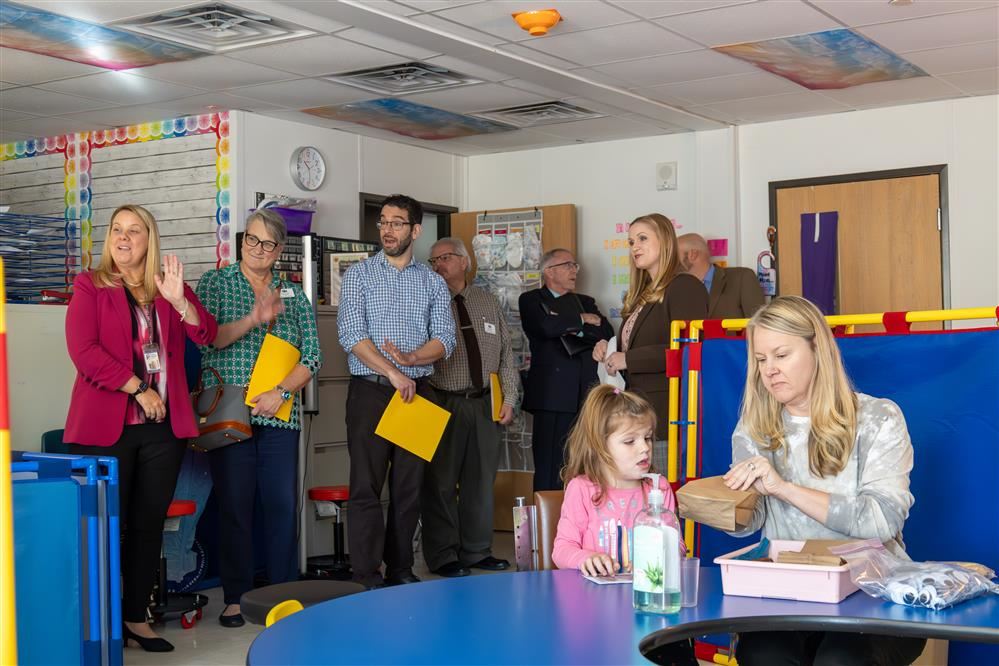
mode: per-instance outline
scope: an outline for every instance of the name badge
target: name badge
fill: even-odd
[[[294,292],[292,288],[288,287],[284,287],[280,289],[280,298],[284,299],[287,298],[294,298]]]
[[[159,345],[155,343],[148,343],[143,345],[142,349],[147,373],[154,374],[161,372],[161,362],[160,358]]]
[[[497,331],[496,330],[496,326],[493,324],[488,322],[484,322],[484,329],[486,333],[495,335]]]

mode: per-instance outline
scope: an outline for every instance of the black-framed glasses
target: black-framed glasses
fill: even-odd
[[[406,226],[411,226],[416,223],[406,221],[396,220],[379,220],[376,224],[378,230],[385,230],[389,229],[397,232],[402,230]]]
[[[563,267],[568,267],[572,270],[579,270],[580,266],[577,262],[573,261],[567,261],[545,267],[549,269],[553,269]]]
[[[449,253],[444,253],[436,257],[432,257],[428,259],[428,262],[431,267],[435,267],[439,261],[448,261],[454,257],[458,257],[463,256],[456,253],[447,252]]]
[[[275,250],[279,244],[275,241],[263,240],[252,234],[244,233],[244,241],[248,247],[257,247],[258,245],[266,252],[271,252]]]

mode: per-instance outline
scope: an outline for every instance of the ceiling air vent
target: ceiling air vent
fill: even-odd
[[[156,38],[170,41],[213,53],[227,52],[235,49],[272,43],[315,34],[311,30],[249,10],[219,3],[209,4],[178,9],[144,17],[128,19],[114,25],[124,29]]]
[[[418,62],[410,62],[401,64],[359,70],[326,77],[330,81],[349,85],[386,95],[398,95],[439,90],[480,83],[481,80],[441,67]]]
[[[568,122],[586,119],[603,117],[603,115],[575,105],[560,101],[553,101],[480,112],[474,115],[513,125],[521,128],[535,126]]]

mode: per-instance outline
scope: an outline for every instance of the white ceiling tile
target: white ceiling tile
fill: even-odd
[[[472,86],[466,86],[438,91],[406,96],[405,100],[458,113],[489,110],[545,101],[549,98],[498,84],[486,83]]]
[[[357,44],[383,50],[414,60],[423,60],[440,54],[440,52],[427,49],[366,30],[358,28],[350,28],[337,33],[337,37],[349,40]]]
[[[746,73],[758,71],[753,65],[708,49],[702,50],[610,64],[594,67],[596,71],[626,82],[626,87],[643,86],[681,82],[742,73]]]
[[[544,133],[574,140],[605,140],[609,138],[621,138],[641,136],[652,136],[665,133],[663,129],[653,125],[619,117],[605,117],[562,123],[545,125],[535,128]]]
[[[938,99],[961,97],[961,92],[943,81],[932,77],[927,76],[907,79],[872,83],[839,90],[825,90],[820,94],[855,108],[866,108],[880,106],[886,106]]]
[[[631,89],[630,92],[634,94],[675,107],[682,107],[690,103],[672,94],[668,94],[665,89],[669,86],[654,86],[652,87],[640,87]]]
[[[263,101],[232,95],[222,92],[210,92],[199,95],[158,103],[157,106],[169,110],[174,113],[182,115],[193,115],[224,110],[240,110],[255,111],[284,109],[283,107]]]
[[[521,0],[490,0],[482,3],[436,11],[435,15],[499,37],[501,41],[516,41],[526,39],[533,41],[546,40],[566,33],[618,24],[633,21],[634,17],[599,0],[547,0],[539,5]],[[537,9],[556,9],[562,15],[562,20],[552,28],[546,37],[531,38],[527,32],[520,28],[512,17],[512,13]]]
[[[506,39],[477,30],[439,16],[435,14],[422,14],[412,17],[412,21],[419,23],[453,36],[486,45],[496,45],[507,41]]]
[[[128,73],[147,78],[211,90],[216,89],[223,90],[229,88],[282,81],[296,78],[296,75],[224,56],[210,56],[195,60],[163,64],[128,70]]]
[[[636,22],[536,40],[529,43],[534,49],[587,66],[657,55],[701,49],[699,45],[646,22]]]
[[[611,4],[646,18],[654,18],[705,10],[756,1],[754,0],[619,0],[612,0]]]
[[[580,64],[560,58],[557,58],[520,44],[505,44],[498,47],[498,50],[515,55],[533,62],[566,71],[580,66]]]
[[[702,105],[731,100],[797,92],[802,92],[802,87],[786,79],[764,72],[728,76],[653,87],[667,98],[683,100],[694,105]]]
[[[992,41],[902,54],[905,59],[918,66],[931,75],[945,74],[990,68],[999,66],[999,41]]]
[[[0,95],[0,108],[44,116],[91,110],[110,106],[108,102],[59,93],[30,87],[23,87],[3,91]]]
[[[441,66],[453,71],[468,75],[481,80],[497,82],[513,78],[510,74],[480,66],[476,64],[450,56],[443,55],[431,58],[424,61],[429,64]]]
[[[450,8],[463,5],[474,4],[481,2],[483,0],[397,0],[398,4],[410,7],[419,12],[427,12]]]
[[[347,103],[375,97],[374,93],[349,86],[339,85],[316,79],[294,81],[235,89],[230,91],[233,95],[264,101],[287,108],[300,109]]]
[[[983,41],[991,41],[999,39],[999,5],[988,9],[956,13],[868,26],[857,29],[883,46],[898,53],[944,47]]]
[[[9,110],[0,108],[0,126],[12,121],[40,117],[34,114],[31,114],[18,111]]]
[[[101,126],[118,127],[171,119],[183,115],[171,110],[143,105],[137,105],[73,114],[65,116],[67,120],[82,123],[89,127],[94,126]]]
[[[31,137],[45,137],[91,130],[104,129],[111,126],[90,123],[77,119],[58,117],[20,120],[6,123],[4,129],[10,132],[19,133]]]
[[[233,5],[258,13],[289,22],[295,25],[312,31],[328,33],[345,28],[348,24],[329,18],[323,12],[315,10],[321,9],[324,4],[335,4],[312,1],[299,2],[284,0],[224,0]],[[202,1],[194,4],[201,5],[210,4]]]
[[[818,11],[796,0],[765,0],[761,2],[744,4],[660,19],[656,22],[680,34],[695,40],[707,46],[716,46],[765,40],[838,28],[843,26]]]
[[[743,121],[755,122],[800,116],[842,112],[850,108],[812,92],[796,93],[723,102],[702,107],[707,113],[712,109]]]
[[[999,68],[965,72],[954,74],[945,75],[939,78],[944,79],[969,94],[978,95],[999,93]]]
[[[729,124],[738,124],[739,118],[732,114],[707,106],[692,106],[684,109],[691,113]]]
[[[581,97],[572,97],[568,98],[563,98],[562,101],[585,109],[593,112],[609,116],[622,116],[629,113],[626,101],[622,100],[622,104],[618,107],[585,98]],[[656,122],[649,119],[644,122]]]
[[[909,19],[932,15],[955,12],[992,6],[996,5],[995,0],[922,0],[906,5],[892,5],[887,2],[864,0],[811,0],[814,5],[850,26],[856,26]]]
[[[316,116],[311,114],[307,114],[297,110],[292,110],[280,109],[278,110],[268,110],[259,112],[260,115],[286,120],[319,127],[331,128],[356,128],[358,125],[344,121]]]
[[[407,16],[421,12],[422,10],[407,6],[404,2],[397,2],[393,0],[366,0],[365,5],[388,13]]]
[[[152,80],[124,72],[113,71],[42,84],[38,87],[58,92],[80,95],[127,105],[144,104],[202,93],[203,89]]]
[[[203,4],[198,2],[171,0],[139,0],[121,1],[103,0],[84,2],[77,0],[17,0],[19,4],[89,22],[103,24],[128,18],[176,9],[185,6]]]
[[[0,90],[5,90],[11,88],[17,87],[20,85],[19,84],[2,81],[0,81]]]
[[[8,48],[0,48],[0,79],[10,82],[25,85],[31,85],[43,82],[107,71],[101,68],[20,50]]]
[[[544,145],[569,145],[573,140],[548,134],[530,129],[520,129],[512,131],[477,135],[447,141],[462,141],[483,148],[529,148],[540,147]]]
[[[321,36],[286,43],[259,47],[236,52],[230,57],[306,76],[323,75],[398,63],[405,61],[403,57],[333,36]]]

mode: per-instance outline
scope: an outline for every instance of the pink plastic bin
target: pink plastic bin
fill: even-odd
[[[834,567],[736,560],[730,559],[757,547],[757,543],[719,557],[713,561],[721,567],[723,590],[725,595],[771,598],[830,603],[838,603],[858,589],[849,577],[849,567],[845,565]],[[799,552],[804,545],[805,541],[787,541],[775,540],[770,543],[769,555],[773,560],[779,552],[788,551]]]

